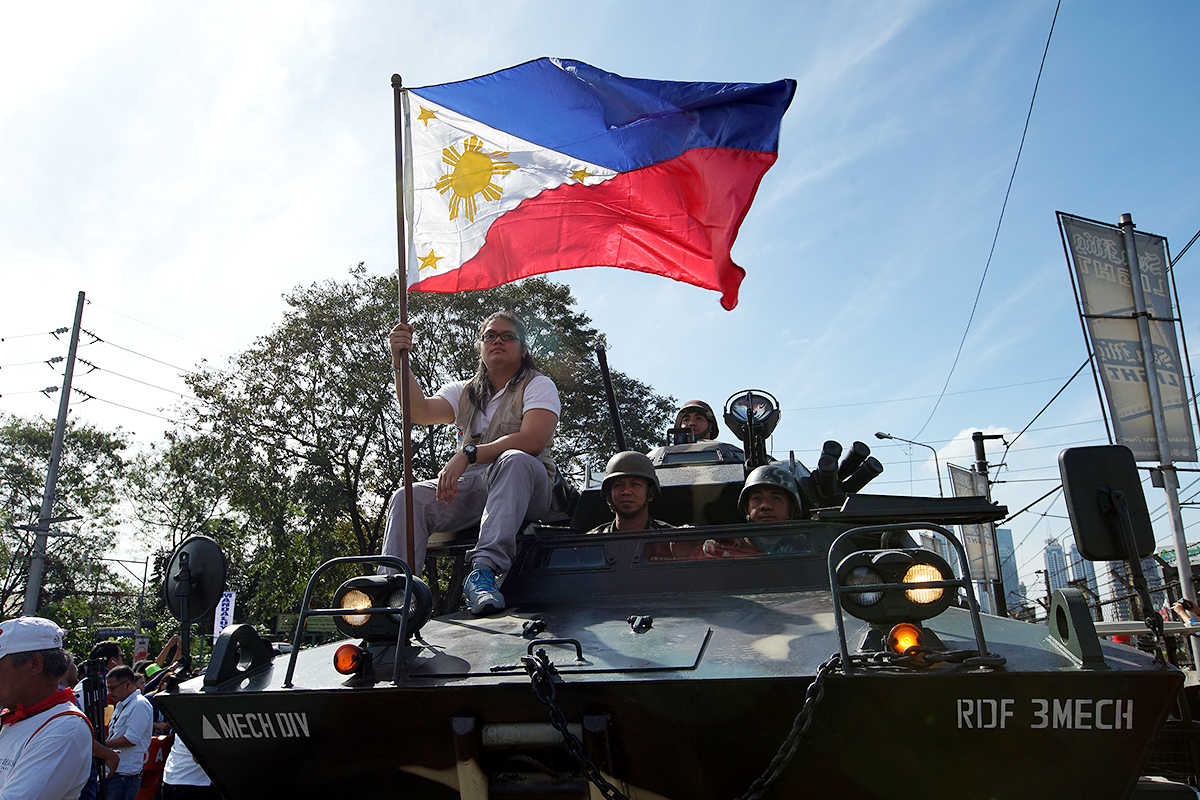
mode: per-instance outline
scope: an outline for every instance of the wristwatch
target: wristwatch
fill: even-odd
[[[468,444],[463,446],[462,450],[467,456],[469,464],[475,464],[477,459],[477,446],[474,444]]]

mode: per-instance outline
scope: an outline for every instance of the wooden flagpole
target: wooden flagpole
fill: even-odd
[[[399,308],[400,322],[407,325],[407,280],[404,205],[403,138],[404,129],[402,89],[401,75],[394,74],[391,79],[394,96],[396,174]],[[420,572],[420,566],[412,563],[415,557],[414,526],[414,512],[412,492],[411,443],[411,428],[409,386],[410,363],[408,350],[401,353],[400,398],[402,410],[403,481],[405,502],[406,560],[415,575]]]

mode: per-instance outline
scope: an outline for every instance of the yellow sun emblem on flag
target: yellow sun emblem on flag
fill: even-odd
[[[484,152],[482,142],[474,135],[464,141],[462,153],[453,145],[443,149],[443,162],[452,167],[451,171],[436,181],[435,188],[442,194],[452,190],[449,207],[451,221],[457,218],[461,201],[465,217],[473,223],[478,207],[477,195],[482,195],[485,200],[498,200],[503,192],[501,187],[492,182],[492,178],[520,168],[517,164],[505,160],[510,153],[500,151]]]

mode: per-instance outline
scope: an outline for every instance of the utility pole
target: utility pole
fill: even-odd
[[[998,616],[1008,616],[1002,570],[999,554],[995,523],[987,522],[995,565],[995,577],[993,581],[994,607]],[[981,431],[975,431],[972,435],[976,458],[975,470],[982,478],[984,485],[986,498],[990,503],[991,499],[990,487],[991,482],[988,476],[989,467],[986,456],[985,447],[985,440],[992,439],[1003,439],[999,434],[986,435]]]
[[[1040,574],[1043,576],[1046,595],[1044,603],[1044,606],[1047,612],[1047,618],[1049,617],[1049,613],[1052,597],[1052,591],[1049,578],[1049,569],[1035,571],[1035,574]]]
[[[47,540],[53,520],[51,516],[55,500],[55,489],[63,445],[75,361],[86,294],[80,290],[70,341],[58,414],[54,432],[42,503],[37,524],[23,609],[23,615],[30,616],[36,614],[44,570]]]

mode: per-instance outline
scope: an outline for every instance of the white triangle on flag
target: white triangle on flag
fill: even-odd
[[[202,734],[204,739],[222,739],[220,735],[205,716],[202,716]]]
[[[407,175],[412,179],[406,189],[406,215],[410,222],[408,284],[456,270],[480,251],[492,222],[539,193],[567,184],[597,185],[615,177],[619,173],[528,141],[451,110],[410,91],[405,94],[411,116],[406,138]],[[450,188],[461,158],[466,169],[461,177],[470,197],[458,196],[461,189]]]

